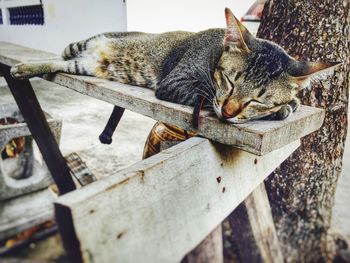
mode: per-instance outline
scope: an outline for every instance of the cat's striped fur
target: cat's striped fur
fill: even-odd
[[[179,31],[160,34],[150,34],[138,32],[106,33],[68,45],[64,50],[60,60],[38,62],[19,64],[12,68],[11,72],[14,77],[26,78],[46,73],[65,72],[74,74],[89,75],[120,82],[154,89],[156,96],[160,99],[193,106],[199,105],[212,106],[218,117],[233,123],[240,123],[268,116],[279,119],[285,118],[298,108],[299,103],[296,94],[299,88],[305,86],[309,77],[335,65],[334,63],[317,63],[299,62],[290,57],[282,48],[270,42],[253,37],[239,21],[235,18],[230,10],[225,10],[227,25],[226,29],[211,29],[197,33]]]

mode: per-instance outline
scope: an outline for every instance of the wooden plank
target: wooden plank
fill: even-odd
[[[80,254],[85,262],[173,262],[180,261],[184,255],[194,248],[212,231],[285,159],[300,145],[298,140],[280,149],[260,157],[233,147],[212,143],[206,139],[195,137],[138,163],[115,174],[58,198],[55,204],[56,216],[62,219],[62,224],[58,221],[62,228],[71,222],[75,229],[61,234],[65,244],[69,247],[70,241],[75,239],[76,246],[70,248],[72,258],[78,259]]]
[[[247,209],[248,216],[249,220],[255,240],[256,241],[263,259],[263,262],[273,262],[280,263],[284,262],[282,252],[279,243],[274,223],[272,216],[271,209],[264,183],[261,183],[248,197],[244,203]]]
[[[203,241],[185,256],[181,261],[181,263],[198,263],[211,262],[220,263],[224,262],[223,249],[222,227],[220,223]],[[181,143],[181,141],[162,141],[160,145],[160,150],[162,151]]]
[[[238,254],[240,262],[253,262],[280,263],[284,262],[283,255],[278,240],[269,202],[264,183],[262,183],[247,197],[243,203],[239,205],[229,217],[229,221],[232,228],[232,237],[238,249]]]
[[[246,151],[259,155],[263,155],[290,143],[320,128],[323,122],[324,116],[324,110],[305,106],[303,106],[297,112],[284,121],[258,121],[250,122],[245,124],[235,125],[222,122],[213,115],[207,112],[201,114],[202,119],[200,128],[197,132],[202,136],[227,145],[234,145]],[[193,108],[181,105],[159,100],[155,97],[153,91],[145,88],[137,87],[90,77],[70,75],[66,74],[57,74],[46,79],[81,93],[110,103],[150,117],[154,119],[163,121],[180,127],[187,130],[195,130],[192,125],[192,116]],[[35,59],[51,58],[57,55],[4,42],[0,42],[0,62],[9,65],[13,65],[17,63]]]

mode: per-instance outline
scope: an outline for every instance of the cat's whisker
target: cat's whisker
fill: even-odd
[[[210,103],[212,103],[212,101],[205,96],[204,96],[200,94],[197,95],[203,98]]]
[[[209,97],[212,98],[213,97],[212,94],[209,93],[205,90],[201,88],[195,88],[194,90],[201,92],[204,94],[205,94]]]
[[[204,91],[199,90],[199,92],[195,94],[197,94],[197,95],[202,97],[206,99],[208,102],[212,103],[213,101],[213,99],[206,94],[202,92]]]
[[[202,108],[207,110],[210,111],[214,111],[212,107],[213,106],[207,105],[203,106]]]
[[[201,93],[199,93],[197,94],[204,97],[210,102],[214,101],[213,100],[211,96],[208,95],[210,94],[208,94],[202,90],[198,89],[199,92],[203,92]]]
[[[210,92],[213,97],[217,98],[215,92],[215,86],[212,79],[210,72],[210,67],[208,63],[208,68],[205,70],[198,65],[197,65],[193,63],[193,67],[198,71],[203,78],[204,79],[200,80],[197,78],[199,82],[204,82],[204,84],[207,84],[202,87],[202,88],[209,92]]]

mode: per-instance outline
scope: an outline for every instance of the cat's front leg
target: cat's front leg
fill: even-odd
[[[21,63],[16,65],[12,67],[10,72],[13,77],[19,79],[26,79],[48,73],[52,73],[62,69],[62,64],[66,62],[46,60],[48,61],[46,61]]]
[[[275,117],[274,115],[274,120],[283,120],[287,118],[293,113],[293,109],[291,105],[289,104],[285,104],[287,105],[283,105],[275,114],[274,112]]]
[[[32,65],[28,63],[21,63],[12,67],[10,72],[13,77],[19,79],[24,79],[29,78],[35,75],[35,71],[33,69]]]

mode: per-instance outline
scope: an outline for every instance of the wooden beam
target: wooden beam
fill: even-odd
[[[294,114],[284,121],[256,121],[238,125],[229,124],[223,122],[208,112],[201,113],[201,125],[197,131],[192,125],[192,116],[193,108],[156,99],[153,91],[148,89],[90,77],[70,75],[68,74],[57,74],[46,78],[51,81],[86,95],[90,96],[150,117],[154,119],[163,121],[180,127],[186,130],[198,132],[202,136],[227,145],[233,145],[246,151],[259,155],[263,155],[284,146],[320,128],[323,122],[325,112],[321,109],[303,106]],[[56,55],[4,42],[0,42],[0,63],[8,65],[12,65],[30,60],[56,57]]]
[[[255,262],[278,263],[284,262],[283,255],[278,240],[269,202],[264,183],[262,183],[246,198],[244,202],[239,205],[232,213],[229,217],[229,221],[232,229],[232,237],[238,249],[238,254],[240,262]]]
[[[55,204],[57,214],[68,225],[74,224],[74,230],[61,234],[66,247],[71,240],[78,241],[74,247],[69,250],[75,253],[71,257],[77,259],[81,258],[86,262],[174,262],[179,261],[190,251],[194,248],[211,232],[284,160],[299,146],[299,141],[294,142],[280,149],[260,157],[232,147],[219,144],[212,143],[206,139],[195,137],[105,178],[58,198]]]

